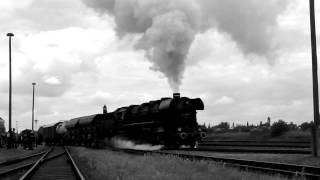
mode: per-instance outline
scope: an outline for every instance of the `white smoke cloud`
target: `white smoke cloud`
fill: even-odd
[[[181,84],[186,64],[185,62],[191,45],[197,33],[202,33],[211,28],[215,28],[224,33],[229,34],[243,52],[245,54],[254,54],[262,56],[269,56],[274,46],[272,38],[276,25],[277,16],[284,10],[287,4],[287,0],[277,0],[263,1],[249,0],[245,1],[229,0],[203,0],[199,1],[195,0],[83,0],[85,4],[101,13],[106,13],[114,17],[117,34],[122,37],[128,34],[140,34],[141,38],[138,42],[135,47],[146,51],[146,56],[153,64],[151,69],[162,72],[166,76],[173,91],[178,91]]]

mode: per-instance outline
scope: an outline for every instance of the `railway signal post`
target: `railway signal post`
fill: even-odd
[[[12,118],[12,84],[11,67],[11,37],[15,36],[14,35],[13,33],[7,33],[7,35],[9,38],[9,126],[8,143],[7,147],[8,149],[11,148],[12,144],[12,134],[13,136],[12,129],[12,124],[11,126],[12,121],[11,116]]]
[[[34,102],[35,88],[36,83],[32,83],[33,88],[33,92],[32,107],[32,131],[34,131]]]
[[[34,101],[35,91],[35,87],[36,83],[33,82],[32,84],[33,88],[33,92],[32,107],[32,132],[34,135],[34,139],[35,147],[37,147],[36,142],[35,134],[34,129]]]
[[[314,125],[312,128],[312,155],[316,157],[318,156],[318,138],[319,116],[319,106],[318,87],[318,82],[317,63],[317,56],[316,37],[315,19],[314,4],[314,0],[309,0],[310,12],[310,21],[311,39],[312,59],[313,88],[313,96],[314,116]]]

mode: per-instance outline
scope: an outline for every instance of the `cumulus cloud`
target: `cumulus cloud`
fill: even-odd
[[[45,83],[53,85],[57,85],[61,84],[61,81],[56,77],[45,77],[44,80]]]
[[[102,112],[103,103],[107,105],[109,112],[123,106],[143,103],[150,100],[171,96],[169,80],[180,82],[182,96],[203,98],[206,110],[197,112],[199,123],[218,123],[222,121],[242,123],[257,123],[270,115],[274,121],[278,118],[298,123],[312,120],[312,100],[310,42],[308,20],[308,2],[294,0],[287,6],[288,1],[274,0],[263,2],[249,1],[213,0],[84,0],[85,4],[77,0],[35,1],[29,0],[13,3],[9,0],[0,1],[0,21],[7,23],[0,27],[0,31],[3,35],[0,41],[0,116],[7,120],[8,108],[8,40],[5,34],[11,31],[15,34],[13,44],[13,121],[19,120],[19,127],[31,128],[32,82],[37,82],[36,91],[36,117],[41,125],[61,120]],[[264,61],[272,59],[272,53],[277,53],[277,59],[271,67]],[[319,17],[319,8],[315,11]],[[247,61],[255,58],[258,61]]]
[[[282,119],[299,123],[312,120],[312,91],[311,68],[311,60],[308,49],[301,50],[297,52],[283,52],[276,63],[272,66],[261,63],[252,63],[245,60],[245,56],[242,55],[237,46],[230,45],[231,49],[225,49],[224,42],[229,46],[228,38],[222,34],[218,34],[215,30],[207,33],[206,38],[216,37],[218,42],[208,42],[200,40],[194,45],[192,53],[198,48],[204,46],[208,46],[205,51],[206,57],[195,66],[191,66],[186,70],[185,79],[182,89],[190,96],[197,96],[203,99],[205,106],[205,111],[199,111],[198,118],[199,122],[212,123],[216,124],[222,121],[233,123],[244,124],[248,121],[254,124],[265,120],[269,116],[274,120]],[[228,97],[233,98],[232,104],[220,103],[231,101]],[[222,46],[216,48],[215,43],[222,44]],[[210,57],[216,57],[216,61],[212,61]],[[198,55],[191,54],[193,57]],[[195,74],[201,74],[196,77]],[[226,53],[227,50],[230,54]]]
[[[289,1],[283,0],[258,1],[254,0],[239,1],[233,0],[207,0],[203,1],[199,1],[206,12],[204,16],[206,22],[205,25],[214,26],[218,28],[219,30],[228,34],[236,41],[244,53],[252,53],[260,55],[269,55],[274,49],[274,34],[277,27],[277,19],[280,14],[283,13],[287,6]]]
[[[222,96],[222,97],[218,99],[213,103],[216,105],[218,105],[231,104],[235,101],[230,97],[226,96]]]

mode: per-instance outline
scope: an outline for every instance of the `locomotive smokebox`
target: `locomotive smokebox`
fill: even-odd
[[[180,98],[180,93],[173,93],[173,98],[176,99]]]

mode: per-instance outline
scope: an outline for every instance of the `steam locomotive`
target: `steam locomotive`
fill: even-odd
[[[103,114],[97,114],[76,118],[66,121],[61,121],[57,123],[40,127],[37,135],[45,142],[51,144],[55,144],[60,143],[74,145],[100,146],[104,143],[106,138],[110,138],[116,136],[124,137],[132,140],[154,144],[162,144],[168,147],[178,147],[184,145],[195,147],[197,142],[206,136],[198,124],[196,116],[197,110],[204,110],[204,104],[200,98],[193,99],[186,97],[180,97],[180,93],[174,93],[172,98],[163,98],[159,100],[152,101],[138,105],[131,105],[127,107],[121,107],[112,112],[108,113],[105,105],[103,109]]]

